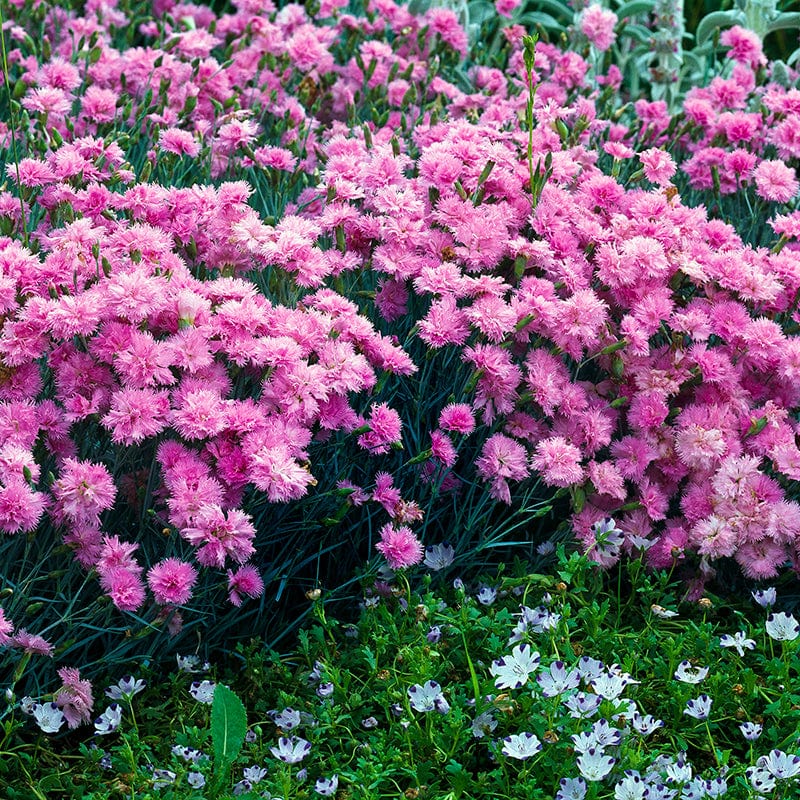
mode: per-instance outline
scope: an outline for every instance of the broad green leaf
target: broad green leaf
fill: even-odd
[[[223,764],[232,762],[238,754],[244,742],[247,730],[246,712],[243,703],[233,691],[221,684],[217,684],[215,688],[211,712],[211,736],[215,762],[215,766],[218,770]]]
[[[717,28],[729,27],[743,22],[743,15],[738,11],[716,11],[705,16],[698,25],[696,31],[696,40],[698,45],[702,45],[707,39],[711,37]]]
[[[629,2],[624,3],[618,8],[614,12],[619,19],[635,16],[639,14],[651,12],[655,4],[654,0],[629,0]]]
[[[767,28],[768,33],[783,29],[800,28],[800,12],[788,12],[786,13],[782,13],[775,19],[768,23]]]

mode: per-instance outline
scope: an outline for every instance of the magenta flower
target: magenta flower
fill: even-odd
[[[422,561],[424,554],[424,549],[422,544],[409,527],[403,526],[397,528],[388,523],[380,530],[381,539],[376,545],[376,549],[384,555],[390,568],[397,570],[414,565]]]
[[[191,565],[176,558],[167,558],[153,566],[147,573],[147,580],[157,602],[163,605],[171,604],[178,605],[186,603],[192,595],[192,589],[197,578],[197,571]]]

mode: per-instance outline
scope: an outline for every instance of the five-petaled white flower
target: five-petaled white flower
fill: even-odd
[[[728,648],[732,647],[735,648],[739,656],[744,656],[744,650],[747,649],[753,650],[757,644],[754,640],[747,637],[745,631],[738,631],[732,636],[728,634],[724,634],[720,639],[720,646]]]
[[[526,684],[530,676],[538,667],[540,660],[539,652],[532,652],[530,645],[526,644],[514,646],[511,656],[505,656],[493,662],[489,671],[495,678],[495,686],[499,689],[520,688]]]
[[[800,633],[800,625],[793,615],[782,612],[770,614],[765,624],[766,630],[769,636],[774,639],[780,641],[791,641],[797,638]]]
[[[605,755],[601,749],[596,749],[592,748],[578,757],[577,762],[578,769],[583,777],[589,781],[599,781],[608,775],[614,765],[615,761],[613,757]]]
[[[792,778],[800,775],[800,756],[787,754],[777,749],[773,749],[768,756],[762,756],[756,761],[756,766],[766,769],[774,778],[781,780]]]
[[[54,702],[42,704],[34,704],[32,712],[33,716],[37,724],[42,731],[46,733],[55,733],[60,729],[65,720],[65,716]]]
[[[694,684],[698,684],[704,680],[709,671],[709,667],[695,667],[687,660],[683,660],[678,666],[674,674],[675,679],[685,683]]]
[[[146,684],[142,679],[134,679],[131,675],[126,675],[115,685],[107,688],[105,694],[110,698],[114,700],[118,700],[122,699],[130,701],[134,695],[140,692],[145,688]]]
[[[190,687],[189,692],[197,701],[206,704],[213,704],[214,691],[217,684],[207,680],[203,680],[202,682],[193,682]]]
[[[444,696],[440,685],[436,681],[429,680],[423,685],[416,684],[408,689],[407,692],[411,706],[414,710],[426,713],[434,710],[442,714],[448,713],[450,709],[449,704]]]
[[[298,737],[281,737],[277,747],[271,747],[270,749],[273,756],[288,764],[295,764],[300,762],[307,756],[311,749],[311,744],[307,741]]]
[[[543,748],[539,740],[534,734],[528,732],[524,732],[520,734],[513,734],[503,739],[503,743],[502,753],[509,757],[522,760],[526,759],[534,755]]]
[[[755,590],[750,593],[757,604],[764,608],[770,608],[774,606],[777,600],[777,593],[775,587],[769,587],[763,590]]]
[[[698,698],[687,701],[686,707],[683,713],[699,720],[703,720],[707,719],[710,713],[711,706],[713,701],[708,695],[702,694]]]
[[[116,703],[112,703],[103,713],[102,715],[95,720],[94,725],[96,735],[103,735],[111,733],[117,730],[121,722],[122,712],[121,707]]]

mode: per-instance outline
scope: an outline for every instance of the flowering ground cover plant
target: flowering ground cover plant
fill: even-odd
[[[201,663],[197,657],[181,657],[169,675],[147,668],[113,683],[94,702],[86,727],[65,734],[82,702],[92,704],[91,685],[68,673],[53,698],[15,698],[3,749],[18,756],[25,752],[18,738],[41,729],[40,763],[68,754],[70,766],[54,767],[49,787],[61,797],[107,798],[128,796],[283,798],[337,797],[518,798],[788,798],[796,795],[800,774],[798,727],[797,658],[800,624],[783,606],[782,590],[764,589],[734,605],[709,596],[698,603],[680,603],[682,587],[665,572],[652,573],[640,559],[617,569],[632,591],[621,593],[616,579],[584,556],[567,554],[562,543],[556,556],[540,556],[537,573],[520,571],[521,564],[484,582],[443,581],[438,571],[426,568],[368,584],[359,614],[351,623],[327,617],[323,597],[315,601],[315,622],[301,633],[297,650],[282,657],[254,642],[237,650],[232,673],[223,663]],[[11,759],[10,774],[20,776],[9,798],[29,797],[31,784]]]

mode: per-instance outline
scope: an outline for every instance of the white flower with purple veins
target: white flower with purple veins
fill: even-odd
[[[623,779],[616,784],[614,795],[615,800],[643,800],[647,795],[647,786],[638,771],[630,770],[626,770]]]
[[[748,741],[755,741],[760,737],[763,731],[763,725],[751,722],[746,722],[738,726],[744,738]]]
[[[253,784],[259,783],[267,774],[267,770],[264,768],[257,765],[249,767],[243,769],[243,778]]]
[[[204,680],[201,682],[194,681],[191,685],[189,691],[193,698],[199,702],[206,704],[212,704],[213,702],[214,692],[216,684],[208,680]]]
[[[154,778],[153,788],[157,790],[162,789],[175,783],[177,777],[176,773],[165,769],[155,769],[153,772],[153,780]]]
[[[472,733],[474,738],[481,738],[493,732],[497,727],[498,723],[490,711],[484,711],[473,720],[471,727]]]
[[[774,606],[777,600],[777,593],[775,587],[769,587],[763,590],[756,590],[750,593],[757,604],[764,608],[770,608]]]
[[[578,777],[576,778],[562,778],[559,783],[559,789],[555,796],[555,800],[584,800],[587,790],[587,786],[583,778]]]
[[[511,656],[505,656],[492,662],[490,672],[495,678],[495,686],[499,689],[520,688],[526,684],[530,676],[538,667],[540,660],[540,654],[532,651],[530,645],[524,644],[513,647]]]
[[[637,712],[632,718],[631,722],[634,728],[640,735],[645,736],[649,735],[659,728],[664,726],[664,722],[648,714],[643,716]]]
[[[707,797],[715,798],[720,797],[727,793],[728,789],[727,781],[722,777],[706,780],[704,788]]]
[[[133,696],[142,691],[146,685],[145,681],[138,679],[134,679],[131,675],[126,675],[116,685],[107,688],[105,693],[110,699],[117,700],[123,699],[127,701],[131,700]]]
[[[603,662],[584,655],[578,662],[577,669],[581,678],[588,684],[603,673],[604,667]]]
[[[615,758],[607,756],[600,749],[591,749],[586,752],[581,754],[577,760],[577,766],[582,776],[587,780],[592,782],[601,780],[607,776],[615,764]]]
[[[186,778],[188,784],[193,788],[202,788],[205,784],[205,778],[202,773],[193,771],[187,773]]]
[[[278,742],[278,746],[270,748],[273,756],[287,764],[295,764],[300,762],[307,756],[311,749],[311,744],[307,741],[298,737],[281,737]]]
[[[436,711],[442,714],[446,714],[450,710],[450,706],[444,696],[440,685],[436,681],[429,680],[423,685],[416,684],[408,689],[407,692],[411,706],[416,711],[425,713]]]
[[[701,694],[698,698],[687,701],[686,706],[683,713],[699,720],[706,720],[709,716],[713,700],[707,695]]]
[[[561,618],[561,615],[552,613],[544,606],[540,606],[533,608],[522,606],[520,608],[520,621],[515,627],[509,640],[509,644],[520,641],[528,632],[541,633],[556,627]]]
[[[378,726],[378,721],[373,715],[362,720],[361,725],[366,729],[372,729]]]
[[[567,708],[572,718],[587,718],[593,716],[597,711],[602,701],[601,697],[595,694],[587,694],[583,692],[578,692],[577,694],[569,696],[563,703]]]
[[[111,733],[117,730],[121,722],[122,711],[120,706],[115,702],[106,709],[100,717],[95,720],[94,724],[96,735],[103,735]]]
[[[287,731],[291,730],[299,726],[301,721],[300,711],[287,707],[280,712],[274,715],[273,720],[278,727]]]
[[[623,692],[629,681],[627,675],[609,672],[605,672],[593,679],[590,684],[595,693],[605,699],[615,701]]]
[[[578,670],[574,669],[567,671],[564,662],[560,661],[556,661],[551,663],[547,671],[540,672],[536,680],[540,687],[543,696],[549,698],[558,696],[568,691],[577,687],[580,681],[580,676]]]
[[[428,546],[425,551],[424,565],[435,572],[446,568],[453,564],[455,552],[453,547],[447,541],[440,544]]]
[[[779,750],[775,749],[770,752],[768,756],[762,756],[756,761],[756,766],[766,769],[773,777],[779,780],[785,780],[800,775],[800,755],[793,755],[787,754]]]
[[[687,660],[683,660],[678,666],[674,674],[674,678],[679,681],[690,684],[698,684],[704,680],[707,676],[709,671],[709,667],[695,667]]]
[[[744,649],[754,650],[756,643],[754,640],[747,637],[745,631],[738,631],[732,636],[728,634],[724,634],[720,639],[720,646],[727,648],[735,648],[740,657],[744,656]]]
[[[766,769],[757,766],[747,768],[746,775],[751,785],[756,792],[760,794],[765,795],[774,790],[776,785],[776,781],[773,775]]]
[[[616,528],[616,522],[612,519],[605,520],[596,522],[593,527],[595,535],[595,543],[591,549],[591,555],[601,564],[615,559],[619,556],[621,547],[624,542],[624,535],[620,529]]]
[[[591,730],[591,734],[597,743],[597,747],[602,748],[620,745],[622,738],[622,732],[618,729],[613,727],[604,719],[600,719],[594,723]]]
[[[542,746],[539,740],[533,733],[524,732],[520,734],[513,734],[503,739],[503,743],[502,753],[508,757],[523,760],[531,757],[541,750]]]
[[[648,785],[647,800],[674,800],[677,793],[676,790],[671,789],[661,783],[652,783]]]
[[[63,713],[54,702],[42,704],[35,704],[32,710],[32,714],[37,724],[42,731],[46,733],[54,733],[58,731],[65,721],[65,717]]]
[[[699,776],[694,778],[683,787],[681,793],[681,800],[703,800],[707,795],[705,781]]]
[[[497,595],[497,591],[489,586],[482,586],[476,597],[479,603],[485,606],[491,606],[496,601]]]
[[[772,639],[780,641],[792,641],[800,635],[800,623],[790,614],[782,612],[770,614],[765,624],[766,630],[768,634]]]
[[[332,796],[336,793],[338,786],[338,775],[334,775],[329,778],[318,778],[315,783],[315,791],[322,796]]]
[[[323,682],[316,688],[316,693],[319,697],[324,698],[330,697],[334,691],[334,684],[331,682]]]
[[[692,765],[685,759],[685,753],[680,753],[675,761],[671,761],[665,765],[665,771],[669,780],[676,783],[686,783],[692,779],[693,775]]]

